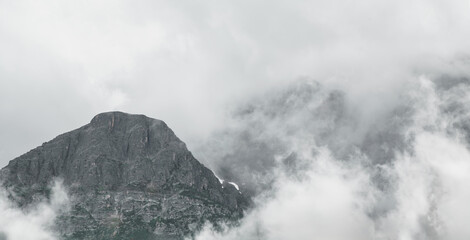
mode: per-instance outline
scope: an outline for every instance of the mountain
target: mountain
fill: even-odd
[[[248,199],[231,184],[221,183],[213,172],[197,161],[183,143],[163,121],[149,118],[143,115],[135,115],[118,112],[100,113],[92,119],[90,123],[70,132],[65,133],[13,160],[0,171],[0,180],[5,188],[9,189],[11,198],[21,207],[25,208],[43,198],[49,198],[51,182],[55,179],[62,179],[71,197],[71,210],[63,213],[58,217],[56,228],[62,239],[181,239],[185,236],[190,236],[206,222],[231,222],[242,217],[243,211],[248,206]]]

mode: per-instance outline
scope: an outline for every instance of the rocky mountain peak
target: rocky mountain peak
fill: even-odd
[[[47,189],[53,179],[61,178],[74,198],[74,211],[64,215],[58,230],[65,239],[125,239],[136,234],[152,239],[157,236],[177,239],[189,234],[206,221],[224,221],[241,217],[244,208],[247,204],[247,199],[232,185],[222,186],[212,171],[196,160],[186,146],[163,121],[137,115],[120,112],[107,112],[96,115],[90,123],[70,132],[60,135],[52,140],[11,161],[0,173],[2,184],[13,192],[12,197],[21,206],[27,206],[42,197],[47,197]],[[109,225],[109,219],[117,213],[121,223]],[[149,210],[149,204],[155,207]]]

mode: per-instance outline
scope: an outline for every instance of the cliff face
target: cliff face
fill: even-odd
[[[241,217],[243,210],[247,205],[247,200],[239,191],[229,184],[222,185],[212,172],[196,160],[183,143],[163,121],[152,119],[142,115],[134,115],[118,112],[110,112],[96,115],[90,123],[76,130],[63,134],[35,149],[9,162],[8,166],[0,170],[0,179],[3,185],[13,193],[11,197],[21,206],[26,206],[43,197],[48,197],[50,182],[57,178],[63,179],[64,183],[72,197],[72,210],[60,216],[57,222],[57,230],[64,239],[180,239],[185,235],[190,235],[206,221],[214,222],[235,220]]]

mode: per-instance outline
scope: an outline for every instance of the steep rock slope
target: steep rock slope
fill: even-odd
[[[90,123],[78,129],[61,135],[50,141],[9,162],[8,166],[0,170],[0,182],[12,193],[10,197],[22,207],[32,204],[39,199],[50,196],[50,182],[58,178],[62,179],[72,197],[71,210],[61,215],[57,222],[57,230],[63,239],[180,239],[184,236],[189,236],[205,222],[231,221],[240,218],[248,202],[246,198],[230,184],[221,184],[212,171],[199,163],[187,149],[185,145],[163,121],[149,118],[143,115],[133,115],[120,112],[109,112],[96,115]]]

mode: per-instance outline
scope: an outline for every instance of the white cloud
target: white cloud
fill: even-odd
[[[201,232],[197,239],[313,239],[329,239],[333,240],[348,239],[373,239],[374,227],[372,220],[367,217],[366,212],[369,207],[366,203],[373,202],[374,196],[368,181],[368,176],[361,172],[333,160],[326,150],[322,150],[321,154],[315,159],[311,170],[307,172],[306,177],[300,180],[292,179],[282,174],[277,176],[274,195],[258,197],[257,201],[258,207],[251,212],[243,219],[240,227],[228,229],[224,232],[215,232],[208,226]]]
[[[296,153],[296,160],[302,163],[293,176],[290,168],[281,161],[288,155],[278,158],[276,164],[269,168],[274,181],[269,189],[256,196],[255,206],[241,222],[239,226],[226,228],[222,231],[214,231],[209,224],[201,232],[197,239],[313,239],[401,239],[464,239],[470,236],[464,222],[470,215],[466,205],[470,198],[470,191],[465,187],[470,179],[470,152],[465,135],[468,130],[459,127],[469,120],[463,117],[468,113],[466,100],[457,93],[468,88],[468,80],[460,84],[453,79],[448,79],[449,89],[439,87],[439,81],[422,76],[411,84],[401,103],[411,110],[380,123],[381,128],[397,120],[403,129],[396,128],[389,132],[375,132],[374,125],[368,125],[368,134],[378,134],[376,141],[386,141],[372,148],[363,146],[371,143],[364,140],[357,142],[345,132],[339,136],[344,142],[334,137],[335,132],[312,130],[308,124],[302,124],[305,118],[295,104],[288,110],[281,111],[283,105],[267,104],[253,108],[252,119],[242,124],[251,125],[252,121],[275,126],[259,129],[262,142],[270,142],[270,137],[262,134],[271,134],[284,141],[285,153]],[[381,155],[374,154],[375,148],[390,148],[396,153],[384,162],[373,158]],[[336,114],[334,110],[319,112],[318,107],[312,109],[316,119],[328,119]],[[332,142],[323,143],[321,147],[306,136],[314,136],[320,132],[324,134],[319,139],[334,138]],[[340,149],[349,145],[354,146],[344,154],[329,154],[334,149]],[[270,119],[263,116],[271,107],[278,110]],[[393,141],[402,141],[406,146],[403,150],[394,145]],[[287,131],[289,125],[298,126],[298,131]],[[393,139],[394,134],[403,134],[403,139]],[[294,91],[300,99],[304,99],[300,93]],[[246,125],[242,130],[251,131]],[[325,131],[328,125],[321,125]],[[236,155],[230,160],[237,161]],[[398,104],[397,109],[404,107]]]
[[[2,213],[0,216],[0,238],[3,234],[4,238],[11,240],[52,240],[59,239],[53,230],[54,222],[57,215],[62,212],[68,210],[69,204],[69,198],[63,186],[61,181],[57,180],[52,187],[50,199],[51,200],[42,202],[30,207],[30,209],[21,209],[16,206],[16,203],[11,202],[7,197],[7,193],[3,189],[0,193],[0,212]]]

